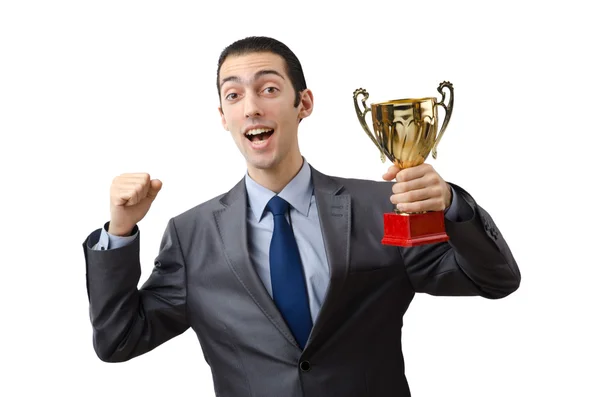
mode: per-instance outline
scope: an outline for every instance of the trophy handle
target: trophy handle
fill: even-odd
[[[356,113],[360,123],[363,128],[369,137],[375,145],[379,148],[382,162],[385,162],[385,157],[384,153],[383,148],[380,143],[376,140],[374,133],[370,129],[365,119],[368,112],[371,112],[371,109],[366,105],[366,101],[369,97],[369,93],[364,88],[360,88],[355,90],[353,96],[355,108]],[[361,111],[357,100],[359,95],[364,95],[361,101],[364,109],[365,110]]]
[[[432,149],[432,155],[435,160],[437,157],[437,147],[444,133],[450,119],[452,113],[453,107],[454,94],[453,90],[453,86],[449,81],[445,81],[439,84],[438,91],[442,96],[441,100],[435,104],[438,106],[442,106],[445,110],[445,117],[439,132]],[[446,95],[443,89],[446,88],[449,90],[449,100],[447,105],[444,103]]]

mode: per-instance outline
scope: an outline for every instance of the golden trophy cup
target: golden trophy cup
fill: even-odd
[[[426,159],[431,151],[433,159],[437,158],[437,147],[444,133],[452,113],[454,92],[451,82],[441,82],[437,91],[443,96],[439,102],[433,97],[414,99],[401,99],[371,104],[370,108],[365,104],[370,94],[364,89],[360,88],[354,91],[355,110],[360,123],[367,134],[381,152],[381,160],[385,163],[385,157],[401,169],[421,165]],[[446,241],[450,239],[445,232],[444,215],[443,211],[431,211],[420,213],[405,213],[395,209],[393,213],[384,213],[384,235],[381,244],[409,247]],[[438,106],[444,107],[445,112],[444,119],[438,133]],[[370,129],[365,116],[371,111],[374,133]],[[449,91],[448,105],[445,102],[446,96],[444,88]],[[363,97],[361,101],[363,110],[360,109],[358,98],[361,94]]]

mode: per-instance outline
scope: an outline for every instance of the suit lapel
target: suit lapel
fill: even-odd
[[[327,258],[330,270],[330,280],[325,299],[311,333],[305,351],[314,346],[323,335],[324,326],[331,317],[335,308],[336,301],[342,289],[349,265],[351,217],[351,204],[350,195],[342,192],[343,186],[334,180],[311,167],[311,172],[314,191]],[[245,184],[243,178],[234,188],[221,199],[224,208],[214,212],[214,216],[228,264],[238,280],[263,313],[292,345],[300,349],[282,316],[251,263],[248,248],[247,204]]]
[[[341,291],[347,272],[349,263],[351,218],[351,202],[349,193],[340,193],[343,186],[331,178],[317,171],[311,167],[312,177],[316,202],[319,214],[320,224],[330,270],[330,280],[325,299],[307,343],[307,349],[314,345],[322,334],[325,325],[333,313],[336,301]]]
[[[228,264],[238,280],[265,315],[284,336],[288,341],[299,349],[298,345],[271,297],[251,263],[248,249],[247,204],[245,184],[243,178],[231,191],[222,198],[221,202],[225,208],[214,212],[215,219],[221,239],[222,246],[226,256]]]

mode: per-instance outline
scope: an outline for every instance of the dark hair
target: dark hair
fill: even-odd
[[[296,98],[294,103],[294,107],[298,106],[300,102],[301,92],[307,88],[303,71],[300,62],[294,53],[284,44],[270,37],[251,36],[237,41],[231,44],[223,50],[218,60],[217,77],[217,87],[219,95],[219,100],[221,100],[221,95],[219,83],[220,77],[220,69],[226,58],[231,55],[232,56],[243,55],[251,53],[268,52],[281,56],[284,60],[286,65],[286,71],[290,79],[296,94]]]

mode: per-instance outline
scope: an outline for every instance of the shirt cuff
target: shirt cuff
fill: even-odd
[[[102,250],[115,249],[120,248],[127,245],[135,240],[139,231],[137,225],[134,228],[130,236],[118,236],[108,233],[108,228],[109,222],[106,222],[103,227],[101,231],[100,237],[98,243],[93,246],[92,249],[97,250]]]

